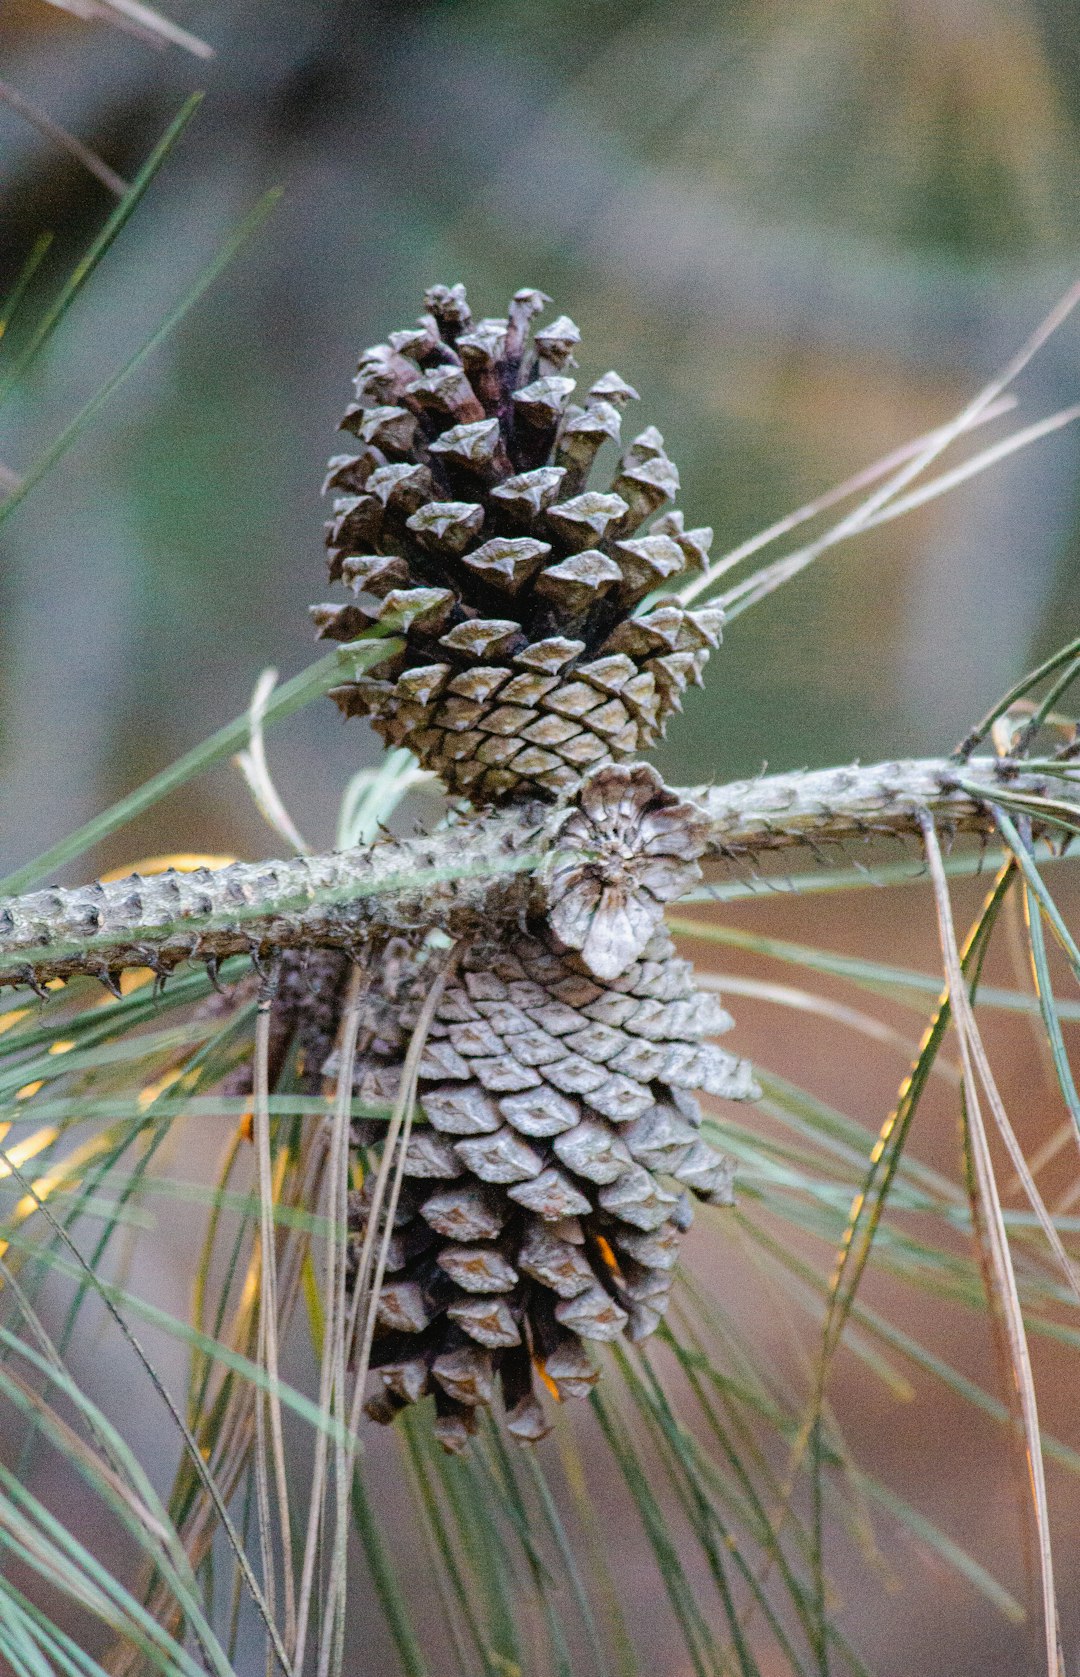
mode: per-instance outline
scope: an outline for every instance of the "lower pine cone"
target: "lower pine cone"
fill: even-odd
[[[732,1203],[732,1162],[702,1138],[696,1090],[738,1100],[758,1096],[749,1065],[704,1041],[732,1023],[713,997],[695,990],[692,971],[661,927],[629,970],[604,986],[588,976],[576,956],[557,952],[542,931],[506,943],[471,946],[437,1008],[419,1068],[421,1110],[409,1141],[371,1359],[374,1387],[365,1411],[381,1423],[430,1392],[435,1397],[435,1434],[446,1449],[460,1452],[475,1429],[477,1412],[501,1389],[509,1430],[525,1442],[548,1431],[536,1380],[560,1397],[586,1394],[598,1377],[587,1342],[646,1338],[667,1309],[681,1234],[693,1220],[689,1192],[711,1204]],[[409,1036],[443,952],[400,944],[388,948],[371,996],[353,1085],[359,1099],[393,1101]],[[371,1171],[364,1188],[350,1199],[350,1260],[355,1270],[368,1219]],[[353,1126],[357,1147],[376,1147],[385,1124],[365,1121]]]

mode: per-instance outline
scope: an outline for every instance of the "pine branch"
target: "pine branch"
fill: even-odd
[[[163,973],[189,958],[215,962],[240,953],[264,960],[280,949],[355,946],[373,937],[419,928],[437,928],[457,938],[516,924],[546,911],[543,859],[557,846],[560,813],[536,804],[448,828],[428,837],[391,841],[335,854],[229,866],[219,871],[130,878],[68,890],[47,890],[8,900],[0,909],[0,985],[33,984],[84,973],[107,979],[127,967],[148,965]],[[975,758],[961,768],[945,758],[769,776],[686,793],[706,814],[708,854],[728,860],[788,846],[816,848],[860,835],[918,836],[920,813],[928,810],[947,829],[984,833],[995,830],[990,803],[1026,800],[1035,819],[1080,820],[1080,771],[1043,773],[1007,759]]]
[[[761,777],[707,789],[695,788],[685,794],[704,808],[710,819],[710,852],[729,857],[776,848],[828,845],[857,835],[920,836],[919,811],[927,810],[939,817],[940,824],[958,831],[989,833],[994,829],[986,803],[999,799],[1009,803],[1014,797],[1058,799],[1080,814],[1080,772],[1044,774],[1017,759],[977,757],[962,765],[951,759],[904,760]]]

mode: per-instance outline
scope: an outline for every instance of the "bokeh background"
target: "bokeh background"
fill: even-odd
[[[205,63],[28,0],[8,0],[0,14],[0,73],[129,178],[190,90],[206,89],[205,104],[25,389],[0,417],[0,462],[22,472],[168,309],[248,207],[271,185],[284,188],[276,213],[209,294],[4,529],[0,576],[0,869],[27,859],[240,711],[265,665],[291,675],[313,657],[305,608],[323,593],[318,485],[359,347],[412,320],[427,283],[464,279],[479,313],[499,314],[516,286],[538,285],[583,328],[582,375],[617,367],[638,389],[681,469],[687,514],[714,526],[719,551],[952,412],[1009,356],[1080,268],[1080,10],[1072,0],[679,0],[175,0],[170,14],[216,49]],[[1080,626],[1080,430],[1063,432],[923,511],[836,551],[740,622],[664,747],[660,765],[675,782],[947,748],[1010,680]],[[1024,1592],[1013,1471],[1001,1434],[937,1397],[902,1415],[877,1391],[851,1411],[864,1451]],[[901,1545],[889,1560],[906,1591],[854,1582],[847,1626],[883,1674],[1028,1669],[1039,1637],[1007,1625]],[[0,292],[45,227],[58,235],[29,305],[42,304],[110,210],[108,191],[7,107],[0,105]],[[277,846],[234,771],[223,767],[145,817],[79,866],[103,868],[165,849],[267,854]],[[296,821],[315,846],[328,845],[346,776],[378,755],[373,736],[315,705],[272,735],[273,772]],[[885,1112],[903,1066],[895,1056],[821,1041],[817,1028],[743,1007],[741,1046],[872,1119]],[[783,935],[934,966],[929,901],[914,887],[877,902],[755,905],[742,921]],[[1080,327],[1067,325],[1018,385],[1024,421],[1078,398]],[[1033,1145],[1056,1116],[1031,1034],[1015,1032],[1007,1065]],[[953,1163],[953,1111],[944,1102],[925,1155]],[[656,1672],[683,1677],[682,1656],[657,1633]],[[977,1370],[987,1344],[960,1345],[946,1322],[939,1332]],[[166,1251],[183,1298],[183,1244]],[[1064,1595],[1078,1563],[1065,1546]]]
[[[321,594],[318,486],[359,346],[414,318],[427,282],[464,279],[482,313],[499,313],[519,283],[540,285],[582,325],[584,374],[616,365],[641,391],[683,473],[685,506],[727,546],[954,409],[1019,343],[1076,271],[1080,13],[1068,0],[787,0],[780,8],[752,0],[450,0],[379,5],[363,0],[188,0],[174,15],[217,48],[213,62],[161,51],[33,0],[7,0],[0,21],[5,77],[129,177],[189,89],[206,88],[206,104],[0,434],[0,460],[20,471],[182,292],[206,258],[265,187],[285,188],[270,224],[5,533],[0,625],[1,861],[30,855],[237,711],[265,664],[289,673],[309,658],[306,605]],[[718,774],[944,747],[1076,614],[1078,432],[1063,434],[918,516],[840,550],[735,629],[711,685],[672,732],[663,765],[675,776]],[[9,110],[0,108],[3,273],[11,277],[43,226],[58,234],[40,289],[52,285],[109,210],[108,192]],[[341,776],[373,746],[313,711],[281,738],[274,764],[314,842],[325,840]],[[147,822],[147,843],[256,851],[268,840],[226,772]],[[1076,398],[1080,330],[1065,328],[1031,369],[1020,390],[1025,418]]]

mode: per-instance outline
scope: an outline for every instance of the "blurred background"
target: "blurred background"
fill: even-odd
[[[642,391],[641,421],[658,423],[682,472],[687,514],[716,528],[718,552],[954,410],[1018,345],[1077,271],[1080,14],[1068,0],[789,0],[780,8],[750,0],[451,0],[380,5],[367,0],[188,0],[172,14],[217,49],[212,61],[150,46],[33,0],[8,0],[0,17],[3,76],[129,179],[189,89],[206,88],[206,103],[0,433],[0,461],[19,472],[159,319],[244,211],[271,184],[285,193],[269,224],[6,531],[0,601],[0,866],[27,858],[239,710],[264,665],[292,673],[311,657],[306,605],[323,594],[318,488],[359,347],[414,319],[427,283],[464,279],[479,312],[498,314],[517,285],[539,285],[583,328],[583,376],[615,366]],[[842,548],[731,631],[722,661],[670,735],[662,767],[682,779],[947,747],[1002,686],[1077,620],[1077,430],[1054,438],[912,518]],[[43,227],[58,235],[37,287],[47,295],[110,209],[109,192],[10,109],[0,106],[1,282],[12,278]],[[277,736],[275,767],[312,842],[326,842],[341,777],[374,748],[361,727],[340,728],[325,705]],[[143,847],[261,850],[269,838],[226,770],[148,820]],[[1077,397],[1080,327],[1069,326],[1038,359],[1019,389],[1025,419]],[[100,860],[123,862],[128,833]]]
[[[0,462],[21,473],[160,319],[260,192],[281,185],[280,206],[209,294],[5,528],[0,566],[0,869],[25,861],[239,712],[265,665],[290,676],[313,658],[306,606],[324,595],[318,488],[360,347],[413,320],[427,284],[465,280],[477,313],[500,314],[515,287],[538,285],[581,325],[583,377],[615,367],[642,392],[641,423],[658,423],[683,474],[682,506],[725,548],[954,411],[1005,361],[1080,270],[1080,8],[1068,0],[483,0],[174,0],[169,14],[215,48],[210,60],[152,46],[35,0],[8,0],[0,14],[0,74],[129,179],[192,88],[208,98],[0,428]],[[842,547],[739,622],[663,748],[660,765],[673,782],[947,749],[1006,684],[1080,626],[1079,429],[1054,436],[915,515]],[[936,1442],[919,1403],[902,1416],[877,1392],[849,1417],[866,1451],[1024,1590],[1013,1471],[999,1433],[935,1398]],[[1028,1669],[1038,1633],[1004,1626],[960,1585],[890,1554],[908,1593],[854,1583],[847,1626],[883,1674]],[[46,301],[110,210],[109,191],[9,107],[0,104],[0,294],[11,284],[42,229],[57,233],[26,314]],[[164,849],[266,854],[277,847],[234,771],[222,767],[117,836],[92,859],[98,870]],[[329,845],[346,776],[378,755],[375,738],[322,703],[274,731],[270,759],[286,803],[314,846]],[[753,905],[734,918],[777,934],[935,966],[928,899],[915,887],[872,902]],[[741,1004],[739,1046],[874,1121],[885,1113],[904,1065],[894,1054],[824,1052],[816,1026],[787,1027],[778,1050],[775,1013]],[[1017,386],[1024,423],[1078,398],[1080,325],[1069,323]],[[1032,1145],[1056,1118],[1030,1034],[1017,1031],[1008,1064]],[[926,1155],[953,1168],[955,1112],[945,1100]],[[678,1650],[657,1645],[657,1673],[684,1677]],[[1063,1597],[1075,1596],[1076,1554],[1064,1554]],[[180,1303],[185,1255],[167,1248]]]

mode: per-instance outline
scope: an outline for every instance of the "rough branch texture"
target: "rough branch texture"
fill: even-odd
[[[991,832],[994,824],[985,804],[965,792],[961,783],[986,789],[988,800],[996,793],[1056,798],[1080,808],[1080,772],[1070,779],[1031,772],[1020,762],[995,758],[976,758],[961,766],[947,759],[905,760],[762,777],[711,788],[696,788],[684,793],[704,808],[710,819],[709,849],[714,855],[729,856],[793,846],[827,844],[860,834],[920,836],[919,811],[929,810],[957,831]]]
[[[69,890],[44,890],[0,904],[0,986],[87,973],[102,977],[136,964],[168,970],[186,958],[219,959],[242,952],[265,956],[280,948],[349,947],[373,935],[426,926],[464,937],[545,912],[543,858],[556,842],[561,813],[534,805],[420,839],[381,842],[366,849],[287,861],[238,864],[219,871],[128,879]],[[958,786],[958,770],[949,760],[923,760],[773,776],[680,794],[694,800],[708,817],[707,852],[726,859],[776,848],[828,844],[859,834],[919,835],[918,812],[926,809],[957,830],[991,832],[994,823],[988,806]],[[1080,778],[1064,780],[996,759],[979,758],[964,765],[959,777],[987,793],[1055,798],[1080,810]],[[468,855],[462,856],[462,837],[468,832]]]
[[[0,903],[0,985],[88,972],[101,976],[134,964],[169,969],[188,957],[222,959],[238,953],[271,954],[275,949],[352,946],[379,932],[431,927],[459,936],[473,935],[485,925],[514,922],[527,912],[535,867],[543,847],[543,830],[519,816],[469,824],[468,854],[463,856],[461,832],[371,846],[329,855],[233,865],[224,869],[128,878],[69,890],[45,890]]]

